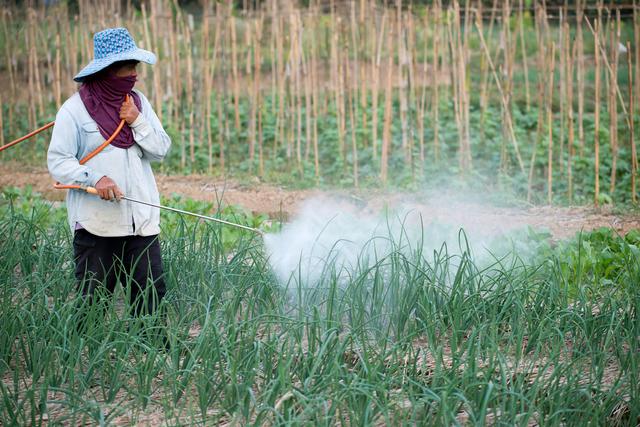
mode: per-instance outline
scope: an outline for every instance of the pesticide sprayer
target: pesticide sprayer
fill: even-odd
[[[234,223],[217,218],[203,215],[179,209],[130,198],[125,195],[119,198],[135,203],[137,203],[185,215],[193,216],[201,219],[254,232],[262,236],[263,232],[256,228]],[[113,134],[102,144],[95,150],[90,153],[79,161],[80,165],[84,164],[99,153],[111,143],[119,133],[125,124],[125,120],[123,119]],[[5,145],[0,147],[0,152],[21,142],[53,126],[55,122],[51,122],[34,131]],[[92,187],[77,185],[67,185],[56,183],[54,186],[55,189],[63,189],[80,191],[84,191],[91,194],[98,195],[98,191]]]

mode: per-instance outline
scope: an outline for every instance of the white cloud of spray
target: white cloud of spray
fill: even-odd
[[[296,216],[278,233],[265,236],[265,245],[271,266],[281,285],[290,291],[291,299],[304,305],[313,304],[323,297],[322,288],[330,278],[335,278],[341,289],[353,282],[354,277],[362,277],[362,272],[375,270],[377,274],[387,275],[395,274],[380,263],[392,254],[401,254],[410,259],[418,252],[427,259],[446,247],[451,274],[455,274],[461,253],[469,249],[476,266],[489,265],[497,258],[515,252],[521,257],[526,256],[530,248],[521,242],[510,240],[507,235],[515,229],[521,228],[524,224],[512,223],[507,216],[498,217],[487,215],[487,209],[477,204],[471,204],[443,196],[431,196],[422,200],[388,201],[386,206],[372,201],[371,206],[363,207],[349,201],[327,197],[311,199],[304,203]],[[382,279],[388,282],[389,276]]]

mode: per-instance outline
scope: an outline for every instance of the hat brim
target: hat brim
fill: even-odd
[[[116,62],[134,60],[147,63],[151,65],[156,64],[156,57],[153,53],[143,49],[136,48],[132,50],[112,55],[99,59],[95,59],[86,66],[74,77],[74,81],[82,83],[83,79],[102,70]]]

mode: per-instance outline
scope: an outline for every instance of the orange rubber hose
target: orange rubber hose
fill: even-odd
[[[98,154],[111,143],[120,132],[126,122],[123,118],[113,134],[103,143],[98,147],[78,162],[83,165]],[[79,189],[87,191],[85,187],[78,185],[64,185],[57,182],[52,186],[56,189]],[[91,193],[96,195],[97,193]]]
[[[79,161],[80,164],[83,165],[98,154],[111,143],[120,132],[126,122],[123,118],[115,131],[106,141],[93,151]],[[125,101],[129,101],[129,96],[128,93],[125,97]]]
[[[79,164],[83,165],[97,155],[113,141],[124,127],[125,121],[123,118],[114,132],[106,141],[86,156],[79,160]],[[17,144],[51,127],[55,124],[55,122],[51,122],[33,131],[26,135],[0,147],[0,152]],[[79,185],[64,185],[57,182],[52,186],[56,189],[80,189],[94,194],[95,189],[91,188],[92,191],[87,190],[87,187],[83,187]],[[125,101],[129,100],[129,94],[125,95]]]
[[[0,152],[17,144],[43,131],[53,126],[55,122],[51,122],[33,131],[28,134],[9,143],[0,147]]]
[[[98,154],[112,142],[117,136],[123,128],[125,123],[125,119],[122,119],[118,126],[114,132],[107,140],[94,150],[86,156],[79,160],[79,164],[83,165],[94,157]],[[53,185],[55,189],[82,189],[86,191],[85,188],[79,185],[64,185],[57,182]],[[125,97],[125,100],[128,101],[129,99],[128,93]]]
[[[120,132],[126,122],[123,118],[114,133],[102,144],[93,151],[79,161],[80,164],[83,165],[98,154],[111,143]]]
[[[122,119],[115,131],[106,141],[97,148],[82,159],[78,162],[82,165],[94,157],[110,144],[120,132],[126,121]],[[17,144],[47,129],[51,127],[55,124],[55,120],[45,125],[40,128],[33,131],[28,134],[0,147],[0,152]],[[128,101],[129,99],[129,94],[125,95],[125,100]]]

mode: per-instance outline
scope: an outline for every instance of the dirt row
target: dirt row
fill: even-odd
[[[636,214],[620,214],[610,208],[541,206],[523,209],[498,207],[483,203],[464,201],[446,194],[435,195],[395,192],[380,192],[308,190],[292,190],[258,182],[246,184],[230,179],[200,175],[178,176],[156,175],[159,191],[166,196],[177,194],[183,197],[212,202],[240,206],[254,213],[264,213],[273,217],[292,218],[307,200],[322,198],[350,205],[367,213],[378,211],[386,206],[400,206],[419,211],[424,218],[472,228],[479,227],[490,232],[499,230],[506,231],[527,226],[548,229],[555,238],[569,237],[581,230],[590,230],[600,227],[610,227],[622,234],[640,226],[640,216]],[[18,164],[0,163],[0,189],[8,186],[23,187],[31,185],[35,191],[52,201],[62,201],[65,193],[52,188],[52,179],[45,168],[26,167]]]

